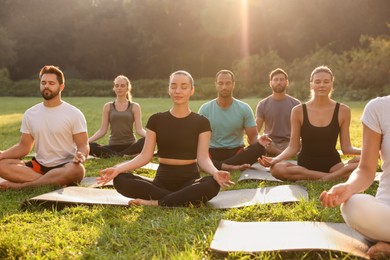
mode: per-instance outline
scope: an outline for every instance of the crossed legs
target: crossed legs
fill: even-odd
[[[390,227],[389,223],[390,215],[390,206],[380,201],[373,196],[366,194],[355,194],[347,201],[341,205],[341,210],[344,220],[349,226],[365,236],[369,239],[377,242],[372,246],[371,246],[367,252],[371,258],[390,256]]]
[[[64,186],[65,185],[69,185],[80,182],[84,176],[85,172],[84,166],[82,164],[78,164],[71,162],[68,163],[62,167],[53,169],[42,175],[42,174],[36,172],[29,167],[27,167],[23,161],[16,159],[4,159],[0,161],[0,176],[7,181],[5,181],[0,183],[0,189],[16,189],[28,187],[33,187],[52,184]]]

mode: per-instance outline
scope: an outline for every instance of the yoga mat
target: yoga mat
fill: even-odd
[[[250,169],[247,169],[241,172],[238,182],[242,181],[253,180],[264,180],[282,182],[282,181],[272,176],[269,170],[269,168],[267,168],[258,163],[254,163],[251,167]]]
[[[383,172],[376,172],[375,179],[373,180],[378,181],[379,181],[381,177],[383,174]]]
[[[97,177],[84,177],[81,181],[79,185],[83,187],[95,188],[108,187],[113,187],[113,180],[110,181],[103,185],[102,184],[98,184]],[[146,176],[137,175],[145,179],[152,181],[153,179],[154,178],[144,177]],[[138,174],[133,174],[136,175]]]
[[[129,201],[133,199],[128,198],[120,194],[114,189],[99,189],[73,186],[64,188],[40,195],[26,200],[22,203],[22,208],[32,204],[37,204],[47,208],[54,206],[58,209],[62,209],[66,206],[77,205],[106,205],[127,206]]]
[[[239,222],[225,220],[221,220],[212,240],[210,247],[211,249],[222,252],[252,252],[302,250],[326,250],[343,252],[360,257],[367,258],[366,252],[368,248],[368,241],[361,235],[343,223],[313,222]]]
[[[213,207],[219,209],[236,208],[260,204],[294,202],[304,199],[307,200],[308,198],[308,194],[305,188],[301,186],[295,185],[280,185],[282,186],[267,187],[263,188],[251,189],[244,189],[225,191],[221,192],[207,203]]]

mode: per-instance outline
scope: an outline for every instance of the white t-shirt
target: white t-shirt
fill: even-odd
[[[383,174],[380,179],[379,185],[376,196],[377,199],[387,204],[390,204],[390,113],[387,111],[390,111],[390,95],[385,97],[379,97],[372,100],[367,104],[362,115],[361,119],[364,124],[372,130],[382,135],[381,152],[382,166]]]
[[[77,149],[72,136],[79,133],[87,132],[87,127],[85,118],[81,111],[75,107],[63,101],[61,105],[54,107],[46,107],[42,102],[28,109],[25,113],[22,120],[21,129],[21,133],[29,134],[33,136],[35,143],[36,160],[41,164],[47,167],[53,167],[61,164],[70,162],[73,158]]]

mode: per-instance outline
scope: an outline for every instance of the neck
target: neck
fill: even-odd
[[[273,99],[277,100],[281,100],[285,98],[286,97],[286,93],[285,92],[279,93],[273,92],[272,95]]]
[[[128,99],[124,97],[116,97],[116,101],[115,99],[116,103],[127,103],[128,101]]]
[[[49,107],[54,107],[58,106],[62,104],[62,102],[61,98],[56,98],[58,97],[48,100],[44,100],[43,102],[44,106]]]
[[[335,102],[327,96],[323,96],[321,97],[316,97],[311,100],[311,102],[317,105],[321,105],[319,106],[325,105],[332,104]]]
[[[191,112],[190,107],[189,109],[188,105],[181,105],[183,106],[177,105],[175,105],[169,110],[172,115],[176,117],[180,118],[188,116]]]
[[[222,108],[226,108],[230,106],[233,102],[233,98],[232,96],[224,98],[219,96],[216,100],[217,104]]]

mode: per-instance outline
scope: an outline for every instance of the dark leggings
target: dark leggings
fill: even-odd
[[[222,169],[222,165],[223,163],[231,165],[253,164],[253,163],[257,162],[257,158],[265,154],[266,152],[264,147],[260,143],[255,143],[245,148],[239,147],[231,149],[223,148],[210,148],[209,151],[210,156],[214,165],[218,170]]]
[[[123,173],[117,176],[114,180],[114,188],[121,194],[130,198],[138,198],[148,200],[158,200],[158,204],[161,206],[187,206],[191,204],[197,206],[208,201],[217,195],[220,189],[220,187],[213,177],[211,176],[200,178],[197,164],[178,166],[168,165],[159,163],[156,176],[152,182],[139,176],[136,176],[130,173]]]
[[[97,143],[89,143],[90,147],[90,155],[92,155],[96,157],[109,158],[107,157],[118,156],[129,155],[133,155],[137,154],[141,152],[144,144],[145,138],[141,138],[136,141],[136,142],[132,144],[118,145],[101,145]]]

